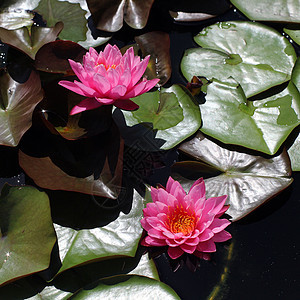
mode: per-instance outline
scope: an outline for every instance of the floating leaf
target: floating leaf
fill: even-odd
[[[201,122],[200,113],[196,104],[195,104],[192,96],[187,89],[179,85],[174,85],[166,89],[163,88],[159,91],[147,93],[131,99],[141,107],[136,112],[122,111],[122,113],[126,121],[124,125],[120,122],[116,121],[119,126],[121,133],[125,138],[125,144],[127,138],[132,140],[132,133],[135,132],[135,125],[140,123],[143,127],[143,123],[152,123],[155,131],[155,138],[157,142],[154,140],[152,145],[146,145],[146,150],[152,151],[161,149],[166,150],[171,148],[178,144],[185,139],[195,133],[200,126]],[[121,118],[115,111],[113,117],[116,119]],[[146,130],[154,132],[148,126]],[[135,136],[138,140],[141,137]],[[140,134],[144,135],[143,130]]]
[[[0,27],[0,37],[1,41],[18,49],[25,53],[33,59],[34,59],[37,52],[43,45],[49,42],[54,41],[59,33],[63,28],[63,23],[59,22],[54,25],[55,26],[49,28],[45,27],[33,26],[31,27],[31,31],[30,33],[27,27],[14,30],[8,30]]]
[[[144,28],[147,22],[150,11],[154,0],[146,0],[142,1],[136,0],[106,0],[102,1],[92,0],[87,0],[88,7],[91,12],[94,22],[98,29],[110,32],[115,32],[122,28],[123,24],[123,16],[126,23],[133,28],[138,29]]]
[[[300,93],[300,58],[298,58],[295,64],[292,74],[292,80],[293,82],[296,86]]]
[[[0,102],[1,106],[0,111],[0,144],[11,146],[16,146],[25,132],[29,129],[32,123],[32,114],[35,107],[43,98],[43,91],[42,91],[39,77],[36,72],[32,71],[28,80],[24,83],[20,83],[16,82],[6,73],[0,77],[0,88],[1,92],[0,97]]]
[[[300,4],[299,0],[254,0],[250,1],[246,0],[231,0],[231,3],[250,19],[252,20],[263,21],[289,22],[294,22],[299,23],[300,17]]]
[[[299,45],[300,45],[300,29],[296,30],[295,28],[295,30],[286,28],[284,28],[284,32],[288,34],[292,39],[294,41]],[[299,21],[300,23],[300,20]]]
[[[30,26],[33,24],[33,20],[34,14],[31,12],[25,10],[19,9],[6,9],[2,10],[0,6],[0,27],[4,28],[8,30],[14,30],[23,27]]]
[[[232,77],[240,83],[247,97],[252,96],[284,82],[290,79],[292,70],[296,59],[296,55],[293,47],[285,37],[275,30],[264,25],[256,23],[243,21],[237,21],[233,22],[221,22],[205,28],[194,39],[202,48],[187,49],[181,63],[181,69],[184,76],[189,81],[195,76],[202,76],[210,79],[215,78],[222,81]]]
[[[70,40],[74,42],[82,41],[86,40],[86,34],[87,32],[85,14],[87,13],[81,8],[79,3],[70,3],[66,1],[50,0],[41,0],[38,6],[33,10],[40,14],[46,22],[47,26],[51,27],[58,22],[62,21],[64,25],[64,29],[59,36],[61,39]]]
[[[286,150],[274,157],[266,158],[256,155],[251,155],[240,151],[230,150],[224,145],[216,144],[204,136],[199,132],[196,137],[191,140],[180,145],[179,149],[185,153],[197,159],[203,163],[193,162],[182,162],[174,164],[173,171],[180,174],[187,174],[194,177],[193,180],[184,180],[186,190],[192,185],[196,176],[198,178],[203,176],[203,171],[207,174],[206,169],[202,167],[204,163],[217,171],[222,173],[218,176],[205,179],[207,197],[213,197],[223,195],[228,195],[227,202],[230,206],[227,212],[232,218],[233,221],[239,220],[264,203],[278,194],[292,183],[290,163]]]
[[[291,146],[289,147],[288,152],[291,162],[292,170],[295,171],[300,171],[300,129],[298,126],[295,133],[297,134],[296,138]]]
[[[180,299],[176,293],[167,285],[163,283],[146,277],[138,276],[132,276],[128,275],[124,276],[113,277],[104,281],[99,283],[97,287],[91,290],[81,290],[69,299],[79,299],[91,300],[94,299],[118,299],[122,294],[122,298],[127,299],[139,298],[147,300],[148,299],[164,299],[168,300],[175,299],[177,300]]]
[[[170,39],[168,33],[157,31],[149,32],[135,37],[135,41],[137,42],[138,46],[141,50],[144,57],[148,55],[151,55],[145,74],[147,77],[147,79],[159,78],[160,80],[158,84],[160,86],[162,86],[170,79],[172,71],[171,65],[170,50]]]
[[[54,286],[48,285],[50,286],[47,286],[40,292],[34,296],[26,299],[31,300],[54,300],[52,299],[59,300],[67,300],[73,294],[70,292],[64,291],[59,289]]]
[[[114,258],[118,256],[134,256],[142,233],[142,229],[140,222],[142,215],[143,202],[141,197],[135,190],[131,211],[127,214],[121,212],[118,218],[105,226],[91,229],[87,229],[77,230],[55,224],[55,228],[58,238],[58,242],[62,266],[59,273],[70,268],[95,260]]]
[[[32,187],[13,187],[5,185],[2,190],[0,200],[0,271],[0,284],[46,269],[49,265],[50,261],[50,255],[55,242],[56,238],[51,217],[49,201],[46,194]]]
[[[277,152],[279,148],[294,128],[300,124],[300,95],[292,81],[284,90],[265,99],[251,101],[246,99],[242,89],[233,79],[224,82],[215,80],[207,86],[206,102],[200,106],[203,124],[201,131],[227,144],[234,144],[242,146],[269,154],[273,154]]]
[[[46,44],[42,47],[39,50],[36,54],[34,65],[40,71],[52,73],[62,73],[66,75],[75,75],[73,71],[70,66],[68,59],[71,59],[77,62],[82,62],[83,55],[86,54],[86,49],[74,42],[68,41],[57,40],[57,41],[50,42]]]

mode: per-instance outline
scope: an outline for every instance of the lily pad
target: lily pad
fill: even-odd
[[[51,217],[49,200],[46,194],[32,187],[27,186],[21,187],[13,187],[5,185],[2,190],[0,200],[0,250],[0,284],[46,269],[50,263],[50,257],[56,238]]]
[[[1,106],[0,111],[0,144],[10,146],[17,146],[22,136],[30,127],[32,123],[32,116],[34,108],[43,98],[43,92],[38,74],[33,70],[28,80],[24,83],[19,83],[15,81],[6,73],[0,77],[0,88],[1,92],[0,97],[0,102]]]
[[[0,37],[1,41],[22,51],[33,59],[34,59],[37,52],[43,45],[48,43],[54,41],[63,28],[63,23],[59,22],[53,25],[55,26],[49,28],[45,27],[33,26],[32,25],[30,33],[27,27],[22,28],[14,30],[8,30],[0,27]]]
[[[292,74],[292,80],[293,82],[296,86],[300,93],[300,58],[298,58],[295,64]]]
[[[288,34],[292,39],[294,41],[299,45],[300,45],[300,29],[296,30],[295,28],[295,30],[286,28],[284,28],[284,32]]]
[[[79,3],[70,3],[66,1],[50,0],[41,0],[38,6],[33,10],[40,14],[46,22],[48,27],[54,26],[58,22],[63,22],[64,26],[64,30],[60,33],[59,38],[67,40],[72,40],[73,42],[84,41],[86,38],[87,29],[85,16],[86,12],[81,8]]]
[[[158,299],[175,300],[173,299],[179,300],[180,299],[176,293],[167,285],[163,283],[146,277],[140,276],[132,276],[129,275],[125,276],[111,277],[111,278],[99,283],[97,287],[91,290],[82,290],[80,291],[70,298],[74,300],[79,299],[91,300],[94,299],[104,299],[111,300],[119,298],[121,294],[123,299],[129,299],[138,298],[147,300]]]
[[[24,27],[33,25],[33,20],[34,15],[32,12],[20,9],[1,9],[1,5],[0,7],[0,27],[4,28],[8,30],[13,30]]]
[[[62,262],[62,266],[58,273],[79,265],[96,260],[116,258],[119,256],[128,256],[133,257],[135,255],[142,232],[142,228],[140,222],[142,215],[143,201],[141,196],[135,191],[131,211],[127,214],[121,212],[118,218],[105,226],[91,229],[87,229],[77,230],[55,224],[55,229],[57,234],[60,256]]]
[[[179,150],[180,150],[196,159],[200,162],[184,162],[176,163],[173,168],[173,172],[185,176],[193,176],[193,180],[182,179],[186,190],[194,183],[194,178],[198,178],[203,176],[203,170],[206,175],[206,168],[203,168],[203,163],[221,174],[205,179],[206,193],[206,197],[213,197],[223,195],[229,195],[226,204],[230,205],[227,214],[231,216],[232,220],[236,221],[242,218],[254,210],[268,200],[274,197],[291,184],[293,180],[291,177],[291,170],[289,158],[285,150],[277,156],[268,158],[239,151],[231,150],[224,145],[214,143],[199,132],[196,137],[191,140],[180,145]]]
[[[254,0],[250,1],[246,0],[230,0],[233,5],[237,8],[251,20],[262,21],[290,22],[299,23],[300,17],[300,4],[299,0]]]
[[[159,91],[147,93],[131,99],[141,107],[136,112],[122,111],[124,117],[126,122],[126,126],[122,126],[121,122],[116,121],[126,142],[127,137],[130,139],[135,128],[131,128],[139,124],[146,126],[147,130],[154,132],[156,141],[154,140],[152,146],[146,147],[146,150],[155,151],[162,149],[164,150],[171,149],[185,139],[190,136],[198,130],[201,124],[200,112],[197,105],[195,104],[192,96],[188,90],[182,86],[178,85],[174,85],[165,89],[163,88]],[[117,114],[114,113],[113,118],[119,118]],[[153,126],[153,130],[148,126],[149,122]]]
[[[232,77],[240,83],[247,97],[250,97],[289,80],[291,76],[293,66],[296,60],[296,54],[293,47],[285,37],[275,30],[264,25],[256,23],[244,21],[236,21],[232,22],[221,22],[205,28],[193,39],[203,48],[195,48],[186,50],[181,63],[181,69],[183,74],[189,82],[193,76],[202,76],[210,79],[215,78],[222,81]]]
[[[288,152],[291,162],[292,170],[295,171],[300,171],[300,130],[299,126],[296,130],[296,134],[297,134],[296,138],[293,142],[293,144],[289,147]]]
[[[202,132],[219,140],[227,144],[233,144],[242,146],[269,154],[275,154],[282,144],[294,128],[300,124],[300,95],[294,84],[291,81],[284,90],[265,99],[251,101],[247,100],[240,85],[232,79],[225,82],[215,80],[207,86],[206,102],[200,106],[203,124],[201,128]]]
[[[136,0],[106,0],[102,1],[92,0],[87,0],[87,3],[90,10],[95,24],[98,29],[110,32],[115,32],[122,28],[123,24],[123,17],[127,24],[133,28],[137,29],[141,29],[145,27],[147,23],[148,17],[154,0],[146,0],[142,1]]]

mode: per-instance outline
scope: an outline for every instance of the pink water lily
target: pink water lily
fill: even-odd
[[[159,79],[146,80],[141,78],[147,67],[150,56],[145,57],[141,62],[140,56],[135,56],[133,48],[129,48],[123,56],[117,46],[108,44],[99,54],[94,48],[90,48],[83,58],[83,64],[74,61],[70,59],[69,62],[72,69],[80,81],[76,80],[73,82],[63,80],[59,82],[60,85],[76,93],[88,97],[73,107],[70,113],[71,115],[79,113],[83,111],[97,108],[103,105],[114,105],[119,108],[127,110],[134,110],[140,107],[130,99],[148,91],[158,83]]]
[[[215,242],[224,242],[231,238],[231,234],[224,230],[231,222],[226,219],[222,219],[218,218],[229,208],[225,204],[227,196],[214,197],[206,199],[205,192],[205,184],[202,178],[198,179],[192,186],[187,195],[178,181],[176,181],[169,177],[166,188],[151,188],[152,203],[148,203],[146,207],[143,211],[144,217],[141,221],[142,226],[146,230],[148,235],[140,242],[145,246],[168,246],[168,254],[173,259],[180,257],[184,252],[195,255],[204,259],[209,259],[209,253],[216,251],[216,247]]]

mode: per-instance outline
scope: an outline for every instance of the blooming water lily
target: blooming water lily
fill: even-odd
[[[226,219],[222,219],[218,218],[229,208],[225,204],[227,196],[214,197],[206,199],[205,192],[205,184],[202,178],[198,179],[192,186],[187,195],[179,182],[169,177],[166,188],[151,188],[152,203],[148,203],[144,211],[144,217],[141,221],[142,226],[146,230],[148,234],[142,241],[142,245],[147,246],[168,246],[168,254],[173,259],[180,257],[184,252],[195,255],[201,258],[209,259],[209,253],[216,251],[216,247],[215,242],[224,242],[231,238],[231,234],[223,230],[231,223]]]
[[[80,81],[76,81],[72,82],[63,80],[59,82],[60,85],[76,93],[88,97],[72,108],[70,115],[79,113],[83,111],[97,108],[103,105],[114,105],[119,108],[127,110],[136,110],[139,106],[129,99],[149,91],[158,83],[159,79],[146,80],[145,78],[141,79],[147,67],[150,56],[145,57],[141,62],[139,55],[135,57],[133,47],[129,48],[123,56],[117,46],[108,44],[103,51],[97,52],[94,48],[90,48],[83,58],[83,64],[74,61],[69,59],[70,66]]]

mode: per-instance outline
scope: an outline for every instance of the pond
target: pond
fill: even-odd
[[[300,181],[298,156],[300,113],[300,76],[299,59],[300,3],[289,4],[276,0],[270,12],[265,10],[268,1],[255,1],[251,4],[240,0],[211,2],[148,0],[142,8],[137,1],[117,1],[108,9],[103,2],[78,0],[62,1],[17,0],[0,4],[1,97],[0,126],[0,182],[2,189],[0,200],[0,299],[133,299],[137,297],[144,299],[297,299],[299,287],[299,240],[297,231],[299,208]],[[214,231],[216,251],[194,246],[190,236],[181,248],[171,244],[181,239],[163,239],[158,233],[160,212],[150,209],[150,202],[170,201],[174,194],[180,199],[181,188],[171,192],[169,176],[174,177],[193,200],[191,185],[201,177],[205,178],[206,198],[227,195],[228,210],[221,220],[216,212],[214,222],[221,222],[232,237],[218,240]],[[93,61],[93,52],[86,53],[90,46],[105,53],[107,44],[116,45],[123,54],[133,45],[134,54],[146,60],[150,57],[144,81],[139,81],[143,74],[132,67],[131,74],[121,75],[117,87],[111,92],[115,76],[112,70],[120,70],[116,52],[96,63],[97,75],[90,77],[87,64]],[[198,216],[199,208],[182,210],[183,200],[178,201],[182,204],[173,210],[170,202],[168,225],[169,234],[187,233],[204,219],[205,203]],[[150,226],[160,238],[152,238],[157,245],[146,245],[147,237],[151,236]],[[32,16],[35,23],[30,32],[19,28],[32,25]],[[81,63],[85,54],[85,69],[68,59]],[[153,221],[140,221],[147,218],[146,206]],[[201,194],[202,182],[194,188]],[[130,63],[137,65],[141,62],[136,59]],[[105,91],[108,78],[110,90]],[[162,193],[169,193],[165,201]],[[83,84],[72,83],[79,79]],[[228,227],[225,219],[232,221]]]

